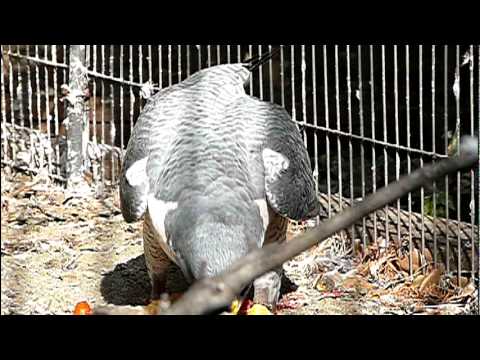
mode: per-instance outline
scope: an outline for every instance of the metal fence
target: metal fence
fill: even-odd
[[[303,45],[283,45],[279,55],[253,73],[247,92],[262,99],[283,105],[299,125],[311,159],[319,194],[324,196],[327,216],[426,163],[456,153],[458,140],[462,134],[478,134],[480,119],[480,46],[406,45],[333,46]],[[222,63],[238,62],[277,47],[270,45],[87,45],[81,53],[84,73],[89,80],[85,90],[84,133],[85,178],[93,184],[116,185],[122,155],[136,120],[147,98],[160,89],[181,81],[199,69]],[[67,181],[69,126],[67,107],[69,87],[72,83],[72,50],[82,46],[36,45],[2,45],[1,103],[2,131],[2,167],[22,169],[37,173],[42,169],[59,181]],[[423,249],[432,243],[434,261],[446,260],[447,272],[478,274],[479,173],[478,168],[467,173],[454,175],[399,200],[395,206],[377,214],[353,229],[366,246],[371,232],[374,239],[381,233],[387,240],[406,241],[412,258],[413,246]]]

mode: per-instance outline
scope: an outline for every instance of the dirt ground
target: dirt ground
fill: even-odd
[[[23,174],[6,175],[2,168],[1,238],[1,314],[72,314],[75,304],[86,300],[92,307],[109,304],[142,306],[148,304],[150,289],[144,259],[140,224],[125,224],[119,209],[117,191],[106,191],[101,195],[93,193],[88,198],[76,198],[43,177],[32,178]],[[277,313],[281,315],[326,314],[462,314],[472,313],[476,305],[475,292],[466,287],[452,299],[457,300],[448,304],[419,302],[418,297],[399,297],[359,274],[359,260],[347,254],[341,246],[341,239],[336,236],[285,264],[284,288]],[[167,285],[169,293],[183,292],[188,287],[179,270],[172,265]],[[293,225],[289,233],[290,238],[303,229]]]

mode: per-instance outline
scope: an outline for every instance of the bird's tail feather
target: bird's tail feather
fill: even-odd
[[[257,69],[264,64],[274,57],[279,51],[280,51],[281,47],[280,45],[279,47],[275,49],[264,54],[253,57],[245,62],[246,62],[246,68],[251,72]]]

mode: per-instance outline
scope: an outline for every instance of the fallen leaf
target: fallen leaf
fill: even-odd
[[[469,283],[464,287],[462,289],[459,294],[451,296],[445,300],[447,301],[445,302],[458,302],[468,298],[472,297],[477,290],[473,281],[469,281]]]
[[[427,263],[431,263],[433,260],[431,253],[428,249],[424,249],[423,255],[422,257],[421,251],[417,249],[413,249],[412,254],[412,272],[416,272],[423,266]],[[408,253],[398,258],[398,264],[400,269],[404,271],[409,272],[410,268],[410,258]]]
[[[470,285],[470,279],[466,277],[462,276],[461,275],[460,280],[459,282],[457,277],[456,276],[453,280],[453,283],[457,286],[461,288],[464,288]]]
[[[353,290],[359,294],[365,294],[370,290],[374,288],[374,286],[366,280],[360,277],[356,276],[356,277],[347,278],[342,284],[343,289],[349,289]]]
[[[440,266],[432,271],[431,273],[427,275],[421,284],[419,288],[419,292],[424,292],[427,288],[438,285],[440,281],[442,275],[444,271],[444,269]]]
[[[326,292],[331,291],[337,287],[342,281],[341,275],[338,272],[334,271],[336,272],[332,272],[326,273],[319,277],[315,284],[315,288],[319,291],[322,292]]]
[[[422,274],[421,274],[417,276],[413,279],[412,285],[414,288],[419,288],[422,284],[426,276]]]

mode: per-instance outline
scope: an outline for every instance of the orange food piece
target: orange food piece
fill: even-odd
[[[75,306],[74,315],[92,315],[92,310],[89,304],[88,303],[84,301],[79,303]]]

